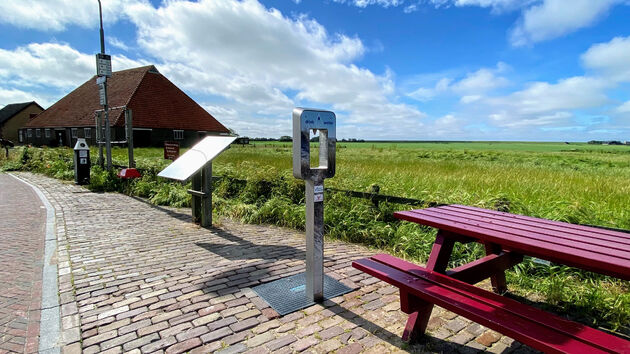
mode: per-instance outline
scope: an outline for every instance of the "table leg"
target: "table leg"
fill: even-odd
[[[401,310],[406,313],[409,313],[405,328],[402,335],[402,340],[411,343],[415,342],[424,334],[433,308],[433,304],[420,299],[410,294],[401,291],[400,295],[401,303]]]
[[[411,343],[415,341],[423,335],[426,329],[434,305],[405,292],[400,291],[401,310],[409,315],[402,337],[403,340]],[[441,273],[445,273],[446,268],[452,252],[454,244],[454,240],[445,236],[442,231],[438,231],[437,237],[432,249],[426,268]]]
[[[450,238],[444,236],[443,232],[440,230],[436,236],[436,240],[434,244],[428,261],[426,267],[428,270],[432,270],[440,273],[444,273],[446,269],[449,260],[454,246],[454,240]]]
[[[491,275],[491,282],[494,292],[500,294],[505,293],[507,290],[505,274],[504,270],[500,270]],[[493,254],[500,254],[502,250],[500,246],[495,244],[488,243],[484,243],[486,255]]]

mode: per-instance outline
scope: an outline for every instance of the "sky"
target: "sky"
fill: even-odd
[[[212,0],[102,0],[107,54],[111,54],[114,71],[151,64],[229,128],[246,137],[277,137],[291,134],[291,112],[295,106],[333,110],[337,117],[337,138],[355,138],[371,140],[450,140],[557,141],[630,140],[630,0]],[[98,0],[1,0],[0,5],[0,105],[36,100],[45,109],[96,74],[94,55],[100,51]]]

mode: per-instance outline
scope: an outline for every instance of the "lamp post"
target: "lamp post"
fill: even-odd
[[[97,76],[99,76],[97,82],[100,86],[99,91],[101,102],[100,102],[103,107],[105,115],[105,132],[106,148],[107,170],[111,172],[112,166],[111,143],[111,135],[109,118],[107,94],[107,77],[111,76],[111,57],[105,54],[105,48],[101,1],[98,0],[99,7],[100,29],[100,39],[101,53],[96,55],[97,67]],[[99,140],[99,149],[101,149],[101,143]]]

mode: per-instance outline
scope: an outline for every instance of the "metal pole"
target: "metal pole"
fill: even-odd
[[[212,162],[208,162],[201,170],[202,180],[201,192],[205,194],[201,201],[201,226],[204,227],[212,226]]]
[[[112,163],[111,140],[111,134],[109,116],[109,111],[107,101],[107,84],[105,81],[104,85],[105,97],[105,103],[104,107],[105,113],[105,134],[106,144],[107,166],[107,170],[110,171],[112,170]]]
[[[135,164],[133,146],[133,138],[132,109],[126,109],[125,112],[126,134],[127,134],[126,138],[128,146],[128,167],[135,168]]]
[[[105,54],[104,32],[103,28],[102,11],[101,2],[102,1],[98,0],[99,7],[100,27],[100,37],[101,49],[101,53]]]
[[[315,202],[315,186],[320,186],[323,190],[323,178],[316,176],[316,180],[308,179],[305,180],[306,198],[306,282],[306,294],[312,302],[321,302],[323,299],[323,243],[324,207],[323,201]]]
[[[192,216],[193,222],[197,223],[201,223],[201,218],[200,214],[201,210],[201,202],[202,198],[194,194],[191,195],[192,201],[191,205],[192,211]],[[203,172],[199,171],[193,175],[192,180],[192,190],[197,191],[201,191],[201,183],[202,173]]]
[[[105,134],[106,144],[107,166],[107,170],[110,171],[112,170],[111,140],[111,136],[109,116],[108,102],[107,95],[107,79],[103,83],[103,88],[105,96],[104,105],[103,105],[105,113]],[[104,29],[103,31],[102,11],[101,2],[102,1],[98,0],[99,6],[100,30],[100,35],[101,53],[105,55]]]
[[[103,137],[103,130],[102,117],[101,112],[97,112],[96,117],[96,134],[97,142],[99,150],[99,154],[98,163],[103,170],[104,168],[104,164],[103,143],[102,145]]]

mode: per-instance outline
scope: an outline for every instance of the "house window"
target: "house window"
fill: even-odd
[[[19,133],[19,137],[18,138],[20,143],[23,142],[24,138],[23,140],[23,130],[19,130],[18,133]]]
[[[84,137],[87,138],[91,138],[91,129],[89,128],[84,128]]]
[[[41,129],[36,129],[35,134],[36,132],[36,136],[37,138],[41,138]]]
[[[33,134],[32,129],[27,129],[27,137],[30,138],[34,135]]]
[[[49,129],[45,129],[45,136],[46,138],[50,138],[51,136],[51,130]]]
[[[76,128],[71,128],[71,132],[72,138],[77,138],[78,136],[78,129]]]
[[[174,134],[174,139],[177,140],[183,140],[184,136],[184,131],[182,130],[173,130]]]

